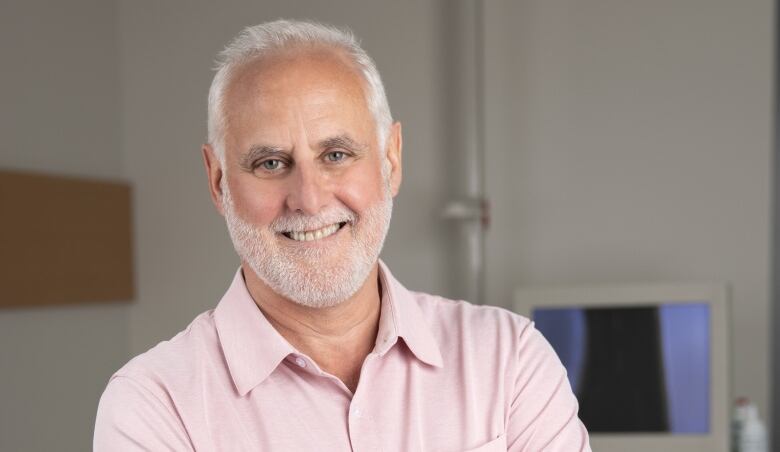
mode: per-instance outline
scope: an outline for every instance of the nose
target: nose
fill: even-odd
[[[293,168],[290,180],[290,185],[287,200],[287,206],[290,211],[298,212],[308,215],[314,215],[320,212],[327,204],[330,193],[324,176],[316,165],[306,162],[298,164]]]

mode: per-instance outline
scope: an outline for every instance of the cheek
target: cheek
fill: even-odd
[[[284,205],[284,194],[276,187],[270,186],[264,186],[256,181],[242,181],[230,185],[231,187],[231,194],[236,211],[244,219],[256,225],[265,225],[269,224],[282,213]]]
[[[341,202],[351,209],[359,214],[366,209],[383,200],[385,191],[384,184],[380,169],[372,167],[371,169],[364,168],[351,171],[343,177],[337,188],[337,196]]]

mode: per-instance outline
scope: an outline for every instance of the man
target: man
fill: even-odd
[[[185,331],[130,361],[111,378],[99,405],[94,442],[95,450],[243,450],[392,451],[447,450],[590,451],[587,432],[577,417],[577,405],[561,364],[548,344],[526,319],[498,308],[476,306],[406,290],[378,258],[390,221],[393,200],[401,183],[402,140],[400,123],[393,123],[382,84],[373,62],[349,33],[315,23],[279,21],[248,28],[226,48],[209,93],[209,138],[203,154],[212,200],[225,221],[242,265],[216,309],[199,315]]]

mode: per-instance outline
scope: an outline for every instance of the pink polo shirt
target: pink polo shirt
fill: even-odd
[[[587,432],[577,416],[578,405],[568,383],[564,369],[553,350],[529,320],[503,309],[454,301],[405,289],[380,261],[380,274],[383,290],[379,327],[374,351],[367,356],[354,394],[337,378],[321,370],[311,358],[297,351],[271,326],[248,293],[240,269],[216,309],[201,314],[183,331],[130,361],[112,376],[99,403],[94,440],[94,451],[154,450],[245,451],[529,451],[590,451]]]

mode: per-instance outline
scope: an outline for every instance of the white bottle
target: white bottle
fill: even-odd
[[[768,452],[767,431],[758,413],[757,407],[752,403],[745,401],[747,403],[738,403],[735,414],[735,442],[738,452]]]
[[[746,408],[749,402],[747,398],[743,397],[738,397],[735,403],[731,426],[731,445],[730,452],[741,452],[740,444],[741,442],[741,437],[746,416]]]

